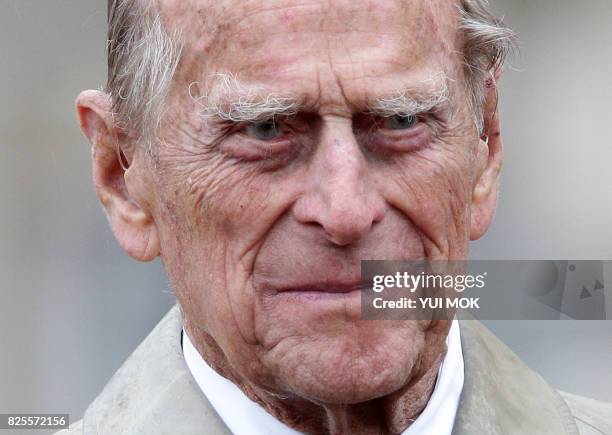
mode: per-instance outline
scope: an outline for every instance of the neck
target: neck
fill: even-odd
[[[285,424],[303,433],[338,434],[399,434],[406,430],[425,408],[432,394],[436,381],[438,372],[447,350],[444,343],[436,348],[429,348],[414,367],[407,383],[391,394],[360,403],[330,404],[311,401],[293,394],[279,394],[259,387],[238,374],[228,361],[222,350],[210,335],[186,322],[185,329],[195,347],[207,364],[222,376],[233,382],[253,401],[259,404],[270,414]]]

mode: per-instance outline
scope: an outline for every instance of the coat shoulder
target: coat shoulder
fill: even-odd
[[[145,434],[149,435],[176,434],[230,434],[229,430],[200,389],[185,362],[181,346],[182,319],[179,307],[175,305],[164,317],[117,371],[85,412],[82,423],[66,433],[71,435],[79,433],[100,435]]]
[[[558,391],[569,407],[579,429],[581,434],[587,435],[612,434],[612,403],[608,402],[600,401],[562,391]]]

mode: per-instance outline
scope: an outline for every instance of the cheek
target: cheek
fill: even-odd
[[[178,300],[187,318],[193,326],[206,332],[211,335],[226,355],[231,356],[239,365],[243,359],[254,359],[254,350],[252,345],[256,344],[253,332],[253,309],[254,303],[248,275],[236,263],[231,261],[231,240],[221,231],[208,231],[203,228],[184,231],[188,224],[180,218],[166,220],[166,224],[175,225],[172,230],[165,231],[162,252],[162,260]]]
[[[399,210],[411,220],[424,237],[425,249],[429,257],[450,257],[463,254],[469,238],[469,214],[470,196],[469,177],[470,161],[467,153],[451,152],[439,147],[432,147],[404,157],[383,172],[380,184],[389,203]]]
[[[236,354],[236,362],[246,355],[253,361],[257,342],[255,335],[253,276],[254,262],[260,247],[278,220],[290,206],[299,186],[299,176],[276,181],[273,174],[262,174],[225,162],[208,161],[209,165],[203,165],[204,160],[193,159],[167,164],[166,180],[163,185],[177,188],[164,190],[164,205],[159,209],[160,235],[162,242],[162,259],[181,305],[186,308],[199,327],[212,335],[226,353]],[[171,167],[182,169],[170,174]]]

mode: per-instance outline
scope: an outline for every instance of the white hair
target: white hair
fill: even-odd
[[[109,0],[108,19],[108,36],[107,47],[108,73],[107,90],[112,100],[112,109],[119,127],[134,133],[136,140],[149,144],[155,138],[163,113],[163,102],[166,98],[181,57],[180,35],[176,31],[169,33],[163,24],[154,2],[149,0]]]
[[[517,41],[515,32],[505,25],[502,19],[495,16],[490,10],[488,0],[460,0],[460,22],[459,29],[462,33],[463,45],[462,49],[464,69],[473,112],[478,131],[482,134],[484,123],[482,107],[486,96],[487,80],[504,66],[507,57],[516,47]]]
[[[170,31],[163,25],[154,0],[108,0],[108,77],[107,90],[111,96],[119,126],[124,126],[134,133],[138,141],[149,143],[153,141],[163,114],[164,101],[170,89],[181,58],[180,38],[176,31]],[[486,94],[486,83],[488,75],[502,67],[507,55],[515,45],[515,34],[490,12],[487,0],[458,0],[460,19],[459,29],[462,33],[462,52],[466,82],[476,126],[482,133],[483,123],[482,107]],[[267,100],[249,100],[248,96],[233,107],[223,109],[220,105],[209,109],[232,119],[251,119],[265,115],[265,111],[271,109],[275,112],[297,110],[293,102],[271,94]],[[392,105],[409,106],[410,101],[400,94],[385,103],[388,110]]]

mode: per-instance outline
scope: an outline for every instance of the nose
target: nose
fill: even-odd
[[[293,208],[296,219],[302,224],[315,226],[323,229],[323,236],[336,246],[346,246],[357,242],[365,237],[376,223],[382,220],[384,213],[384,203],[377,193],[375,187],[370,183],[371,177],[368,171],[368,163],[355,138],[351,123],[334,121],[324,123],[319,143],[311,161],[308,172],[308,180],[305,180],[305,191]]]

